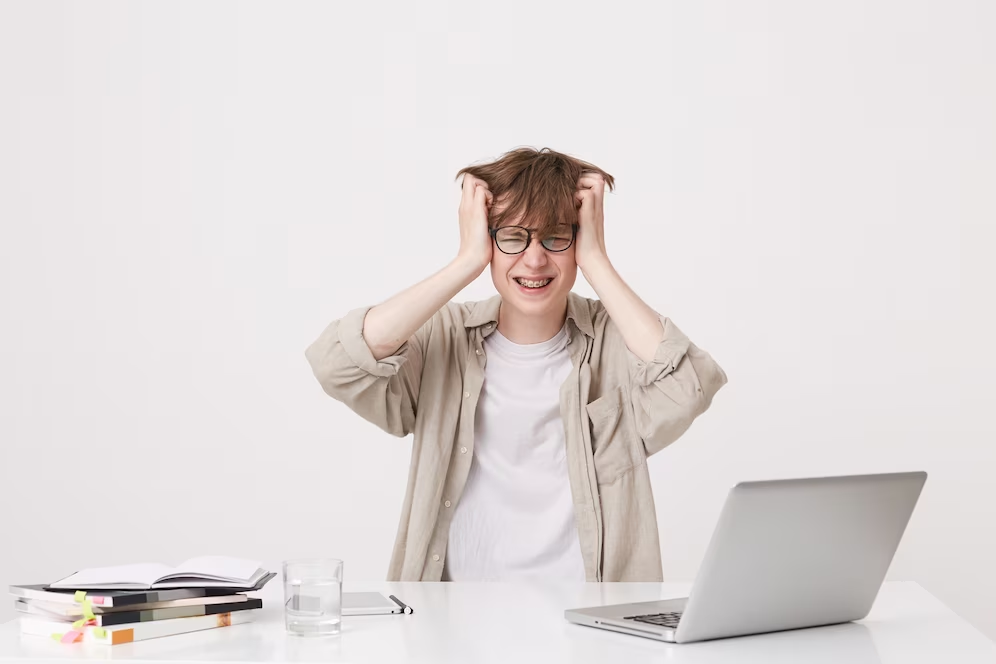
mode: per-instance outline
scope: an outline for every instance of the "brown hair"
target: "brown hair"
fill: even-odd
[[[577,223],[577,215],[580,202],[574,196],[578,188],[577,183],[583,172],[592,171],[601,174],[610,190],[614,188],[614,176],[591,164],[548,148],[537,150],[531,147],[520,147],[505,153],[494,162],[464,167],[457,174],[457,178],[466,173],[483,180],[493,195],[494,204],[501,202],[501,210],[489,213],[489,228],[497,228],[511,223],[537,229],[540,237],[548,236],[559,226]]]

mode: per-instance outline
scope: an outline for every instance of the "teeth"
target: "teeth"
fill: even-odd
[[[529,288],[537,288],[542,287],[548,284],[552,279],[547,279],[539,281],[531,281],[519,278],[515,280],[522,285]]]

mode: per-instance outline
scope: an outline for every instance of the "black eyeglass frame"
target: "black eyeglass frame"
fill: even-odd
[[[506,255],[516,255],[524,252],[531,244],[533,237],[534,230],[529,228],[518,226],[504,226],[499,228],[493,228],[489,229],[489,233],[499,250]],[[500,229],[517,228],[525,231],[527,235],[526,243],[522,250],[515,252],[509,252],[502,249],[497,239],[497,233]],[[540,241],[542,246],[548,251],[555,253],[559,253],[567,250],[571,248],[576,240],[577,231],[580,225],[575,223],[571,225],[572,229],[572,236],[570,244],[563,249],[558,250],[549,248],[545,242],[554,238],[545,238]]]

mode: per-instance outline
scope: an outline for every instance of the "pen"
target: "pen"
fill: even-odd
[[[399,605],[405,614],[413,614],[413,609],[409,606],[404,603],[395,596],[393,595],[389,595],[389,598]]]

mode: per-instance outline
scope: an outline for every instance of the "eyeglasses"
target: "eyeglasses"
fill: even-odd
[[[525,227],[515,226],[507,226],[499,228],[492,228],[489,232],[494,239],[500,251],[506,254],[515,254],[522,253],[531,243],[534,231]],[[578,224],[572,224],[570,232],[565,229],[559,230],[552,235],[544,238],[540,241],[542,246],[550,252],[561,252],[570,248],[575,240],[578,227]]]

